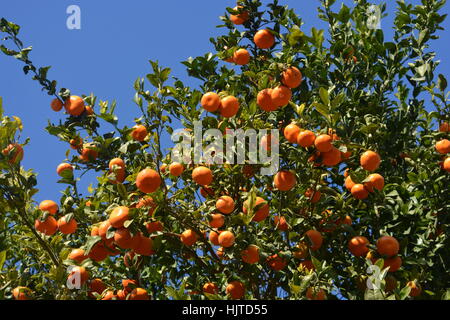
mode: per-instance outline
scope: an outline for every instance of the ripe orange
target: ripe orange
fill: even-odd
[[[317,289],[310,287],[307,289],[306,296],[308,300],[324,300],[326,299],[326,295],[324,290],[322,289]]]
[[[407,286],[411,288],[409,295],[409,296],[414,297],[416,297],[420,295],[422,291],[420,285],[416,282],[418,281],[409,281],[407,284]]]
[[[363,236],[355,236],[349,241],[348,246],[349,251],[354,255],[359,257],[360,256],[364,256],[369,250],[370,249],[366,246],[370,243],[369,242],[367,238]]]
[[[257,206],[258,208],[254,214],[252,221],[259,222],[265,219],[269,214],[269,205],[266,200],[260,197],[257,197],[255,202],[254,205],[255,209]],[[243,214],[247,214],[248,210],[249,200],[244,201],[243,210]]]
[[[231,299],[235,300],[243,298],[245,293],[245,287],[243,283],[239,281],[232,281],[227,285],[226,290],[227,296],[228,294],[231,298]]]
[[[52,110],[56,112],[60,111],[61,110],[63,106],[63,102],[60,99],[56,98],[52,100],[50,105]]]
[[[93,298],[96,297],[92,294],[94,293],[98,293],[100,296],[107,288],[104,282],[101,279],[97,278],[92,280],[91,280],[89,284],[89,293],[88,291],[89,296]]]
[[[73,249],[68,256],[68,260],[69,259],[73,260],[79,263],[81,263],[89,257],[85,255],[85,251],[83,249],[79,248],[77,249]]]
[[[272,97],[272,93],[273,89],[269,88],[268,89],[264,89],[259,92],[257,96],[257,103],[259,107],[263,110],[268,112],[273,111],[274,111],[279,107],[273,102]]]
[[[220,98],[218,94],[213,92],[206,92],[202,97],[200,102],[202,107],[206,110],[210,112],[215,112],[219,108],[220,102]]]
[[[167,164],[163,163],[160,167],[160,172],[164,174],[165,173],[166,173]]]
[[[209,221],[209,225],[213,228],[219,228],[223,226],[225,222],[225,219],[223,215],[221,214],[213,214],[212,213],[211,218]]]
[[[249,13],[246,11],[242,11],[236,15],[230,14],[230,20],[236,25],[241,25],[247,21],[249,17]],[[241,6],[237,6],[232,9],[236,11],[244,7]]]
[[[110,290],[109,290],[105,292],[101,299],[102,300],[116,300],[113,298],[117,298],[117,297],[114,293],[114,291]]]
[[[83,285],[88,280],[89,276],[89,274],[85,268],[85,267],[80,266],[76,266],[72,268],[70,273],[68,276],[68,281],[74,284],[76,284],[77,279],[79,276],[80,284]]]
[[[364,185],[360,184],[356,184],[352,187],[351,192],[354,198],[361,200],[367,198],[369,193],[368,192]]]
[[[65,215],[58,220],[58,228],[61,233],[66,234],[74,234],[77,229],[77,221],[73,218],[69,220],[68,221]]]
[[[106,240],[106,234],[108,230],[111,225],[109,219],[100,223],[98,230],[98,235],[101,237],[105,240]]]
[[[221,196],[216,202],[216,209],[222,213],[225,214],[229,214],[234,210],[235,206],[234,200],[229,196]]]
[[[296,88],[301,84],[302,80],[302,74],[298,68],[294,67],[290,67],[283,71],[281,79],[282,83],[286,86],[290,88]]]
[[[447,157],[444,161],[442,166],[445,171],[450,172],[450,157]]]
[[[400,248],[400,246],[398,242],[394,237],[388,236],[383,236],[377,240],[377,250],[380,255],[384,255],[389,257],[393,256],[397,254]]]
[[[219,239],[218,241],[219,235],[221,232],[222,231],[214,230],[209,233],[209,239],[211,243],[215,245],[219,245]]]
[[[317,250],[322,246],[323,240],[321,233],[315,230],[308,230],[305,234],[308,238],[311,244],[310,247],[313,251]]]
[[[274,219],[274,223],[277,229],[283,231],[287,231],[289,227],[284,216],[275,216]]]
[[[441,141],[436,142],[435,147],[438,153],[443,154],[445,154],[450,153],[450,140],[446,139],[439,140]]]
[[[70,139],[69,143],[71,148],[75,150],[80,149],[83,145],[83,139],[80,137],[75,137],[77,138]]]
[[[109,165],[109,169],[112,170],[114,166],[120,167],[121,168],[125,168],[125,162],[120,158],[114,158],[110,160]]]
[[[52,216],[47,216],[46,220],[42,221],[38,219],[35,220],[35,229],[40,232],[46,234],[44,235],[50,236],[56,233],[57,229],[58,228],[56,219]]]
[[[317,150],[321,152],[327,152],[331,151],[333,147],[332,142],[332,137],[326,134],[321,134],[315,139],[314,143]]]
[[[299,132],[300,134],[300,128],[296,125],[292,123],[285,127],[285,128],[283,132],[286,139],[291,143],[297,143]]]
[[[192,173],[192,179],[198,184],[204,186],[211,184],[213,177],[212,171],[208,168],[202,166],[198,166],[200,167],[195,168]]]
[[[129,297],[129,300],[150,300],[150,297],[145,289],[141,288],[136,288],[132,290]]]
[[[133,247],[134,241],[133,237],[127,228],[120,228],[116,230],[115,229],[114,237],[114,241],[116,245],[123,249],[129,249]]]
[[[375,174],[370,174],[367,178],[365,183],[364,184],[365,188],[370,192],[373,192],[375,188],[376,189],[380,191],[384,188],[384,177],[377,173],[373,173]]]
[[[360,158],[360,163],[363,168],[368,171],[375,171],[379,166],[381,162],[381,159],[378,153],[369,150],[363,153]]]
[[[295,174],[294,174],[290,171],[280,171],[275,175],[274,180],[274,185],[278,190],[283,191],[288,191],[292,189],[295,185],[297,180]]]
[[[233,55],[233,62],[237,64],[238,65],[244,65],[248,64],[250,60],[250,56],[249,52],[245,49],[241,48],[241,49],[236,50]]]
[[[212,282],[208,282],[203,285],[203,292],[205,293],[214,294],[218,294],[219,290],[218,286],[214,283]]]
[[[96,160],[98,156],[98,151],[95,149],[97,148],[94,144],[90,143],[86,143],[88,144],[84,144],[82,149],[81,152],[80,159],[85,162],[94,161]]]
[[[183,164],[177,162],[173,162],[175,163],[170,164],[169,169],[170,174],[176,177],[180,176],[183,172],[184,171],[184,167]]]
[[[237,98],[233,96],[227,96],[221,100],[221,104],[219,107],[219,111],[221,115],[222,116],[226,118],[230,118],[236,115],[239,110],[239,102]]]
[[[221,232],[218,238],[219,245],[225,248],[231,247],[234,243],[235,241],[235,237],[233,233],[229,231],[224,231],[222,232]]]
[[[42,211],[47,212],[52,215],[55,215],[58,211],[59,208],[55,201],[49,200],[43,200],[39,205],[39,209]]]
[[[439,127],[439,131],[442,132],[450,132],[450,126],[449,122],[442,122]]]
[[[351,190],[355,184],[352,179],[350,175],[346,177],[345,182],[345,186],[348,191],[352,191]]]
[[[320,200],[321,196],[321,192],[318,190],[314,190],[310,188],[306,190],[304,194],[306,198],[308,198],[309,199],[311,203],[316,203]]]
[[[304,130],[299,133],[297,139],[297,144],[298,144],[303,147],[309,147],[313,145],[315,141],[316,137],[314,133],[312,131],[308,130]]]
[[[85,110],[85,106],[83,98],[82,98],[78,96],[70,96],[70,98],[66,100],[64,105],[66,112],[70,115],[74,116],[78,116],[82,114]]]
[[[9,163],[12,164],[16,164],[23,160],[24,152],[22,146],[16,143],[12,143],[14,144],[9,144],[6,148],[2,150],[2,154],[7,158]]]
[[[119,206],[115,208],[114,208],[110,215],[108,220],[111,226],[115,228],[122,228],[125,221],[126,221],[130,219],[129,208],[124,206]]]
[[[287,262],[281,257],[277,255],[279,254],[276,254],[269,256],[266,261],[270,268],[276,271],[279,271],[285,268],[287,264]]]
[[[102,261],[106,259],[109,253],[108,249],[107,249],[103,243],[104,242],[98,242],[93,246],[88,255],[89,258],[94,261],[98,262]]]
[[[261,147],[267,152],[270,152],[272,149],[272,145],[279,144],[279,141],[276,136],[273,136],[273,135],[269,133],[261,137],[260,142]]]
[[[384,260],[384,266],[382,267],[386,268],[389,267],[388,273],[389,272],[395,272],[400,269],[400,268],[402,265],[402,259],[398,256],[394,256],[396,257],[389,258]]]
[[[329,167],[335,166],[340,163],[342,159],[341,156],[341,151],[335,147],[333,145],[331,149],[331,150],[327,152],[323,152],[321,153],[322,159],[322,164]]]
[[[162,222],[158,221],[152,221],[154,222],[150,222],[146,223],[145,228],[146,226],[147,231],[149,234],[160,231],[163,231],[164,227]]]
[[[195,231],[188,229],[190,230],[185,230],[180,236],[180,238],[183,244],[187,246],[191,246],[195,244],[196,243],[198,239],[198,235],[195,232]]]
[[[137,245],[133,245],[133,250],[134,248],[135,253],[139,254],[143,256],[149,256],[155,253],[153,249],[153,242],[151,238],[143,236],[144,235],[138,235],[137,238],[139,239]]]
[[[271,94],[272,102],[275,106],[280,107],[284,106],[288,104],[292,97],[292,94],[291,89],[285,86],[281,85],[276,87],[272,89]]]
[[[62,164],[58,165],[57,170],[56,168],[57,173],[59,176],[63,176],[63,172],[68,171],[73,172],[73,166],[68,163],[60,163]]]
[[[258,247],[255,245],[249,245],[248,247],[241,252],[241,257],[244,263],[253,264],[258,263],[260,259],[259,252],[259,247]]]
[[[137,209],[144,208],[149,208],[148,215],[152,216],[154,213],[155,208],[156,210],[157,205],[154,201],[152,197],[148,196],[144,196],[146,197],[141,198],[137,204],[136,203],[136,207]]]
[[[272,32],[267,29],[262,29],[257,32],[254,36],[254,42],[257,47],[261,49],[266,49],[270,48],[274,45],[275,41],[275,38]]]
[[[93,108],[90,106],[86,106],[85,109],[86,114],[89,115],[93,115],[94,113]]]
[[[144,141],[146,137],[148,134],[148,132],[145,126],[143,125],[138,125],[134,126],[132,131],[131,134],[132,139],[140,142]]]
[[[17,286],[19,287],[14,288],[12,292],[12,294],[15,300],[30,300],[32,297],[32,290],[27,287],[21,286]]]
[[[147,168],[139,172],[139,173],[136,178],[136,185],[139,190],[144,193],[152,193],[156,191],[159,187],[161,183],[161,178],[157,171],[154,170],[149,168]]]

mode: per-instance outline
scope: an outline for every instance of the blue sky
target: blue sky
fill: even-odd
[[[150,71],[148,60],[158,60],[162,66],[172,68],[172,75],[178,77],[188,85],[195,86],[198,82],[188,78],[184,67],[180,62],[191,56],[197,56],[214,50],[208,39],[225,31],[214,27],[222,22],[217,18],[225,12],[225,7],[235,5],[235,1],[215,0],[182,1],[178,0],[152,1],[139,0],[123,2],[98,0],[51,0],[29,1],[3,1],[0,5],[0,15],[22,27],[20,36],[26,46],[33,45],[33,50],[30,59],[38,66],[52,65],[48,78],[58,80],[58,87],[67,87],[77,95],[94,93],[101,100],[118,100],[116,111],[120,119],[120,125],[132,126],[134,118],[139,116],[138,109],[132,100],[134,94],[133,83],[138,76],[143,76]],[[64,117],[63,113],[54,113],[49,106],[51,98],[40,90],[39,84],[23,74],[22,64],[9,57],[0,55],[0,94],[6,114],[19,116],[25,124],[21,142],[27,137],[32,138],[25,150],[25,157],[22,164],[25,168],[34,168],[38,175],[38,187],[41,191],[34,197],[38,201],[45,199],[59,199],[59,191],[65,187],[57,183],[56,167],[63,160],[68,146],[47,133],[44,129],[48,120],[56,122]],[[304,30],[309,31],[313,26],[319,29],[327,27],[317,17],[318,0],[279,0],[294,9],[305,22]],[[432,47],[437,53],[437,59],[442,61],[437,71],[447,76],[450,69],[450,45],[446,39],[449,35],[449,19],[444,24],[446,30],[440,33],[441,39],[434,42]],[[66,26],[66,8],[74,3],[81,8],[81,30],[69,30]],[[393,13],[396,5],[394,1],[388,1],[388,17],[381,22],[386,41],[391,38]],[[88,184],[95,181],[93,176],[85,176],[80,186],[80,191],[86,193]],[[343,2],[350,6],[352,2],[336,0],[335,8]],[[443,10],[448,12],[448,4]]]

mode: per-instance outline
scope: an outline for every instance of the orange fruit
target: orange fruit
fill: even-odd
[[[236,25],[241,25],[247,21],[249,17],[249,13],[246,11],[242,11],[236,15],[230,14],[230,20]],[[232,9],[236,11],[244,7],[241,6],[237,6]]]
[[[96,297],[92,294],[94,293],[98,293],[100,296],[107,288],[104,282],[101,279],[97,278],[92,280],[91,280],[89,284],[89,293],[88,291],[89,296],[93,298]]]
[[[42,221],[38,219],[35,220],[35,229],[40,232],[46,234],[44,235],[50,236],[56,233],[57,229],[58,228],[56,219],[52,216],[47,216],[46,220]]]
[[[70,273],[68,277],[68,281],[76,285],[77,279],[79,279],[80,283],[80,285],[83,285],[88,280],[89,276],[89,274],[85,268],[85,267],[80,266],[76,266],[72,268]]]
[[[259,247],[258,247],[255,245],[249,245],[248,247],[241,252],[241,257],[244,263],[253,264],[258,263],[260,259],[259,252]]]
[[[166,173],[167,164],[163,163],[160,167],[160,172],[164,174],[165,173]]]
[[[223,215],[221,214],[213,214],[212,213],[211,218],[209,221],[209,225],[213,228],[219,228],[223,226],[225,221],[225,219]]]
[[[129,208],[124,206],[119,206],[115,208],[114,208],[111,213],[108,220],[111,226],[115,228],[122,228],[125,221],[129,220],[130,219]]]
[[[77,249],[73,249],[68,256],[68,260],[69,259],[73,260],[79,263],[81,263],[89,257],[85,255],[85,251],[83,249],[79,248]]]
[[[228,294],[231,298],[231,299],[235,300],[243,298],[245,293],[245,287],[243,283],[239,281],[232,281],[227,285],[226,290],[227,296]]]
[[[303,147],[309,147],[313,145],[315,141],[316,137],[314,133],[312,131],[308,130],[304,130],[299,133],[297,139],[297,144],[298,144]]]
[[[270,88],[266,89],[260,90],[257,96],[257,103],[259,107],[263,110],[268,112],[273,111],[274,111],[279,107],[273,102],[272,97],[272,93],[273,89]]]
[[[321,233],[315,230],[308,230],[305,234],[308,238],[311,244],[310,247],[313,251],[317,250],[322,246],[323,240]]]
[[[384,177],[377,173],[373,173],[375,174],[370,174],[367,178],[365,183],[364,184],[365,188],[370,192],[373,192],[375,188],[376,189],[380,191],[384,188]]]
[[[146,197],[141,198],[137,204],[136,203],[136,207],[137,209],[144,208],[149,208],[148,215],[152,216],[157,206],[152,197],[148,196],[144,196]]]
[[[400,247],[399,243],[394,237],[388,236],[383,236],[377,240],[377,250],[380,255],[384,255],[390,257],[395,255],[398,254]]]
[[[198,166],[200,167],[195,168],[192,173],[192,179],[198,184],[204,186],[211,184],[213,177],[212,171],[208,168],[202,166]]]
[[[332,150],[333,146],[331,142],[332,142],[332,137],[326,134],[321,134],[315,139],[314,143],[317,150],[321,152],[328,152]]]
[[[164,227],[162,223],[163,222],[157,221],[152,221],[154,222],[150,222],[146,223],[145,228],[146,226],[147,231],[149,234],[154,233],[159,231],[163,231]]]
[[[137,125],[135,126],[134,126],[132,131],[131,132],[131,136],[133,140],[140,141],[140,142],[144,141],[148,134],[148,132],[145,126],[143,125]]]
[[[352,223],[352,220],[350,216],[347,215],[343,218],[339,219],[337,224],[340,225],[344,224],[349,225],[353,224]]]
[[[416,282],[418,281],[409,281],[407,284],[407,286],[411,288],[409,295],[409,296],[414,297],[416,297],[420,295],[422,291],[420,285]]]
[[[442,166],[445,171],[450,172],[450,157],[447,157],[444,161]]]
[[[248,64],[250,60],[250,56],[249,52],[245,49],[241,49],[243,48],[236,50],[233,55],[233,62],[237,64],[238,65],[244,65]]]
[[[272,102],[275,106],[280,107],[284,106],[288,104],[292,97],[292,94],[291,89],[285,86],[281,85],[276,87],[272,89],[271,94]]]
[[[116,230],[115,229],[114,237],[114,241],[116,245],[123,249],[128,249],[132,248],[134,240],[132,235],[131,234],[128,229],[124,228],[120,228]]]
[[[318,289],[318,290],[311,287],[310,286],[307,290],[306,295],[307,299],[310,300],[324,300],[326,299],[326,295],[324,290],[322,289]]]
[[[368,171],[375,171],[379,166],[381,162],[381,159],[378,153],[369,150],[363,153],[360,158],[360,163],[363,168]]]
[[[133,246],[134,252],[143,256],[149,256],[155,253],[153,249],[153,242],[151,238],[140,235],[138,245]]]
[[[77,137],[73,139],[70,139],[69,143],[71,148],[75,150],[80,149],[83,145],[83,139],[79,137]]]
[[[219,108],[220,115],[226,118],[230,118],[236,115],[239,110],[239,102],[237,98],[233,96],[227,96],[221,100],[221,104]]]
[[[442,132],[450,132],[450,126],[449,122],[442,122],[439,127],[439,131]]]
[[[257,32],[254,36],[254,42],[257,47],[261,49],[266,49],[270,48],[274,45],[275,41],[275,38],[272,32],[267,29],[262,29]]]
[[[285,268],[287,264],[287,262],[277,254],[274,254],[274,255],[267,257],[267,259],[266,261],[270,268],[276,271],[279,271]]]
[[[170,174],[176,177],[180,176],[183,172],[184,171],[184,167],[183,164],[177,162],[173,162],[175,163],[170,164],[169,169]]]
[[[219,245],[219,239],[218,241],[219,235],[221,232],[222,231],[214,230],[209,233],[209,239],[211,243],[215,245]]]
[[[120,300],[126,300],[127,296],[127,294],[124,290],[120,289],[122,290],[118,290],[117,293],[117,298]]]
[[[351,195],[352,194],[354,198],[361,200],[367,198],[369,193],[365,187],[361,184],[356,184],[352,187],[351,191]]]
[[[94,261],[98,262],[102,261],[106,259],[109,253],[108,249],[105,246],[102,242],[98,242],[92,247],[88,255],[89,258]]]
[[[297,180],[295,174],[289,171],[280,171],[275,175],[274,180],[274,185],[278,190],[283,191],[288,191],[292,189],[295,185]]]
[[[85,162],[94,161],[96,160],[98,156],[98,152],[95,145],[91,143],[88,143],[84,145],[81,151],[80,159]]]
[[[308,250],[308,246],[306,242],[302,242],[298,243],[294,251],[293,252],[293,256],[298,259],[305,259],[308,255],[309,254]]]
[[[355,236],[350,240],[348,244],[348,248],[351,253],[356,256],[362,256],[366,255],[369,250],[370,249],[366,246],[370,243],[369,242],[367,238],[363,236]]]
[[[274,223],[277,229],[283,231],[287,231],[289,226],[288,225],[286,221],[285,217],[281,216],[275,216],[274,219]]]
[[[93,115],[94,113],[93,108],[90,106],[86,106],[85,109],[86,114],[89,115]]]
[[[322,152],[321,154],[322,160],[322,164],[329,167],[335,166],[340,163],[342,159],[341,156],[341,151],[335,147],[333,145],[331,149],[331,150],[327,152]]]
[[[68,171],[73,172],[73,166],[68,163],[60,163],[62,164],[58,165],[57,170],[56,168],[57,173],[59,176],[63,176],[63,172]]]
[[[261,147],[267,152],[270,152],[272,149],[272,145],[279,144],[279,140],[276,137],[269,133],[261,137],[260,142]]]
[[[74,234],[77,229],[77,221],[73,218],[69,220],[68,221],[65,215],[58,220],[58,228],[61,233],[66,234]]]
[[[109,169],[111,170],[116,166],[120,168],[125,168],[125,162],[120,158],[113,158],[109,163]]]
[[[145,289],[141,288],[136,288],[132,290],[129,297],[129,300],[150,300],[150,297]]]
[[[63,102],[60,99],[56,98],[52,100],[50,105],[52,110],[56,112],[60,111],[61,110],[63,106]]]
[[[133,290],[138,286],[138,282],[136,280],[128,279],[124,279],[121,281],[124,289],[125,293],[129,293]]]
[[[203,284],[203,292],[205,293],[214,294],[218,294],[219,290],[218,286],[214,283],[210,282]]]
[[[384,260],[384,266],[382,267],[386,268],[389,267],[388,273],[389,272],[396,272],[402,265],[402,260],[399,256],[395,256]]]
[[[282,73],[281,82],[286,86],[290,88],[296,88],[301,84],[302,80],[302,74],[298,68],[294,67],[290,67],[283,71]]]
[[[254,214],[252,221],[259,222],[265,219],[269,214],[269,205],[266,200],[260,197],[257,197],[255,202],[254,204],[254,208],[258,207],[258,208]],[[243,214],[247,214],[248,210],[249,200],[244,201],[243,210]]]
[[[446,139],[439,140],[441,141],[436,142],[435,147],[438,153],[439,152],[441,154],[445,154],[450,153],[450,140]]]
[[[2,154],[7,158],[9,163],[12,164],[16,164],[23,160],[24,152],[22,146],[16,143],[12,143],[14,144],[9,144],[6,148],[2,150]]]
[[[42,211],[47,212],[52,215],[55,215],[58,211],[59,208],[55,201],[49,200],[43,200],[39,205],[39,209]]]
[[[285,128],[283,132],[286,139],[291,143],[297,143],[299,132],[300,134],[300,128],[296,125],[292,123],[285,127]]]
[[[200,102],[202,107],[206,110],[210,112],[215,112],[219,108],[220,102],[220,98],[218,94],[213,92],[206,92],[202,97]]]
[[[32,297],[32,293],[31,289],[28,288],[23,286],[19,286],[15,288],[14,288],[12,292],[12,294],[15,300],[30,300]]]
[[[78,96],[70,96],[70,98],[66,100],[64,105],[66,112],[70,115],[74,116],[78,116],[82,114],[85,110],[85,106],[83,98],[82,98]]]
[[[216,209],[222,213],[225,214],[229,214],[233,211],[235,207],[235,203],[233,199],[231,197],[227,196],[221,196],[216,202]]]
[[[351,176],[347,176],[345,180],[345,186],[348,191],[351,191],[352,188],[355,184],[352,179]]]
[[[147,168],[141,171],[140,171],[136,178],[136,185],[139,190],[144,193],[152,193],[156,191],[159,187],[161,183],[161,178],[157,171],[154,170],[149,168]]]
[[[309,199],[311,203],[316,203],[320,200],[321,196],[321,192],[318,190],[314,190],[310,188],[311,189],[307,189],[304,194],[306,198],[308,198]]]
[[[106,291],[105,293],[101,299],[102,300],[116,300],[113,298],[117,298],[117,297],[114,293],[114,291],[110,290]]]
[[[98,235],[104,239],[105,241],[106,239],[106,235],[108,230],[111,225],[109,219],[100,223],[98,230]]]
[[[195,244],[196,243],[198,239],[198,235],[195,232],[195,231],[188,229],[190,230],[185,230],[180,236],[180,238],[183,244],[187,246],[191,246]]]
[[[220,233],[218,239],[219,245],[225,248],[231,247],[234,243],[235,241],[235,237],[233,233],[229,231],[224,231]]]

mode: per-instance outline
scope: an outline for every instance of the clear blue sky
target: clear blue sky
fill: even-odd
[[[236,2],[227,0],[202,0],[186,1],[176,0],[154,1],[135,0],[126,2],[98,0],[47,0],[31,1],[0,1],[0,15],[22,26],[21,37],[25,46],[34,45],[30,59],[38,66],[52,65],[48,78],[58,80],[58,87],[68,87],[77,95],[94,93],[100,100],[118,100],[117,110],[121,125],[131,126],[134,118],[138,116],[138,109],[132,100],[134,94],[133,83],[138,76],[143,76],[151,70],[147,60],[159,60],[161,65],[172,68],[172,75],[179,77],[192,87],[198,82],[188,78],[184,67],[180,62],[191,56],[197,56],[214,50],[208,39],[225,31],[214,27],[222,23],[218,17],[224,13],[227,6],[234,6]],[[55,113],[49,108],[50,97],[40,90],[39,84],[23,74],[22,64],[12,58],[0,55],[0,90],[6,114],[19,116],[25,122],[21,142],[28,136],[32,142],[25,148],[25,158],[21,164],[26,168],[33,167],[38,174],[38,187],[41,191],[34,197],[38,201],[45,199],[59,199],[59,191],[66,187],[57,183],[56,166],[64,159],[68,144],[59,141],[44,130],[48,119],[55,123],[64,117],[63,112]],[[312,27],[325,28],[324,23],[317,18],[318,0],[279,0],[294,9],[305,22],[304,30],[309,31]],[[450,45],[448,41],[450,23],[448,18],[444,25],[446,29],[440,33],[441,38],[433,43],[433,49],[438,52],[437,59],[442,61],[437,71],[450,77]],[[69,30],[66,26],[66,8],[73,3],[81,7],[82,30]],[[393,14],[396,5],[394,1],[387,1],[389,16],[382,21],[386,41],[391,37]],[[87,187],[94,177],[86,176],[80,186],[80,192],[87,193]],[[352,1],[337,0],[335,6],[343,2],[350,6]],[[449,12],[448,4],[443,10]]]

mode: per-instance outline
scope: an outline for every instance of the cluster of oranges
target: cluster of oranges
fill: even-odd
[[[62,216],[57,221],[54,216],[58,214],[59,208],[55,202],[51,200],[44,200],[39,204],[39,208],[43,213],[41,218],[35,220],[35,229],[40,232],[48,236],[54,235],[58,230],[64,234],[73,234],[77,229],[77,222],[70,214]]]
[[[450,152],[450,140],[446,139],[442,139],[437,142],[436,141],[435,148],[436,150],[439,154],[444,155],[443,161],[441,162],[441,166],[444,171],[450,172],[450,157],[446,155]],[[442,122],[439,127],[439,131],[442,132],[446,133],[450,132],[450,126],[448,122]]]

